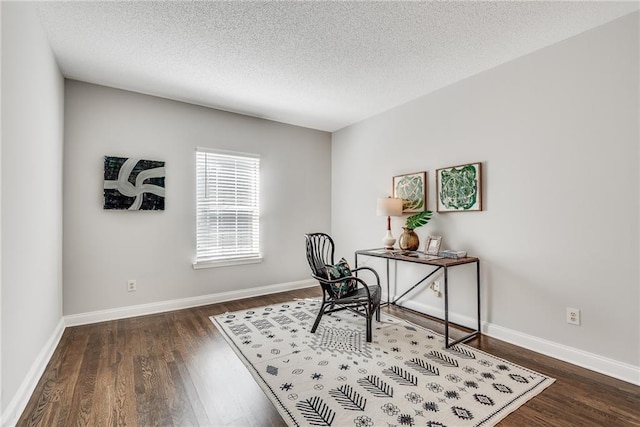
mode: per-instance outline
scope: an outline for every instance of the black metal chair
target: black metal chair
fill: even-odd
[[[378,322],[380,321],[381,288],[378,273],[370,267],[362,267],[350,270],[353,273],[364,270],[370,271],[375,278],[376,285],[368,285],[360,278],[353,275],[334,279],[330,279],[327,270],[327,266],[334,266],[334,242],[329,235],[322,233],[311,233],[305,235],[306,241],[306,256],[312,272],[312,277],[318,281],[323,291],[322,303],[311,332],[315,333],[323,314],[347,309],[366,318],[366,342],[372,342],[372,320],[374,313]],[[352,292],[340,297],[336,294],[332,285],[346,280],[355,281],[357,288]]]

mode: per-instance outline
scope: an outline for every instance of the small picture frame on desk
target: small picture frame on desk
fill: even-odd
[[[440,249],[442,238],[441,236],[428,236],[425,247],[425,253],[429,255],[438,255]]]

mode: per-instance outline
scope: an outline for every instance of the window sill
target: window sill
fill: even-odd
[[[261,263],[263,259],[261,255],[260,257],[242,258],[230,259],[226,259],[214,261],[208,261],[194,262],[192,265],[193,269],[197,270],[198,269],[213,268],[239,265]]]

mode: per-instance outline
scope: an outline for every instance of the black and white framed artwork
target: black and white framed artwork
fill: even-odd
[[[165,204],[165,161],[145,160],[137,158],[129,158],[104,156],[104,210],[164,210]]]

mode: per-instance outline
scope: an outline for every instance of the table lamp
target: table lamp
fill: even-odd
[[[398,216],[402,215],[403,205],[402,199],[389,197],[387,198],[381,198],[377,199],[377,216],[387,216],[387,231],[382,241],[385,249],[392,249],[396,241],[391,232],[391,216]]]

